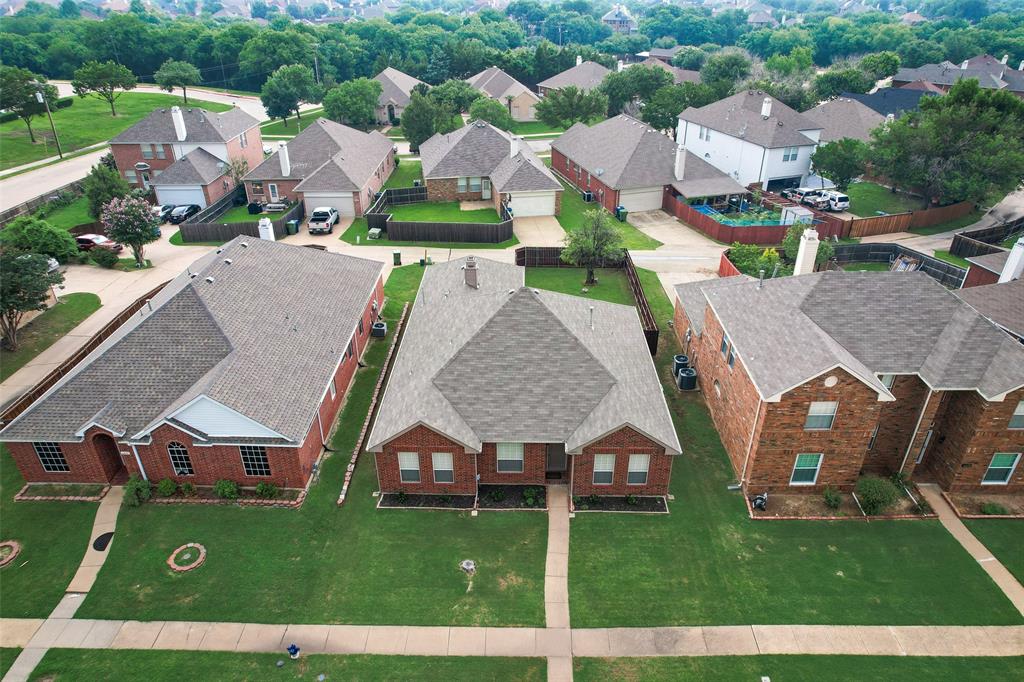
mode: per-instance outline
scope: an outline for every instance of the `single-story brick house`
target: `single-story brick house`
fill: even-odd
[[[306,483],[330,433],[383,300],[381,262],[240,236],[193,264],[0,433],[24,478],[29,482],[92,483],[122,482],[130,472],[155,482],[165,478],[204,486],[226,478],[248,487],[267,480],[281,487],[300,488]]]
[[[763,281],[734,277],[678,285],[674,327],[694,365],[710,412],[739,481],[748,492],[820,492],[827,486],[850,491],[862,473],[888,474],[900,472],[917,480],[931,480],[952,491],[1024,492],[1024,467],[1018,466],[1024,449],[1024,347],[924,273],[822,272]]]
[[[552,169],[582,192],[590,194],[590,199],[613,213],[620,204],[630,212],[661,209],[667,192],[695,202],[724,203],[729,196],[744,194],[746,189],[729,176],[677,144],[669,137],[633,117],[618,115],[591,126],[576,123],[552,143]]]
[[[536,121],[535,108],[539,101],[539,96],[523,84],[496,66],[492,66],[474,75],[466,80],[471,86],[487,97],[495,100],[508,108],[510,115],[515,122]]]
[[[304,201],[307,214],[317,207],[328,206],[336,208],[341,216],[360,216],[372,205],[375,193],[379,191],[396,166],[395,144],[377,131],[366,133],[321,117],[285,144],[281,144],[277,151],[248,173],[243,179],[249,201],[270,202],[297,200]]]
[[[543,484],[551,478],[568,482],[573,495],[667,495],[673,458],[681,449],[635,308],[525,287],[524,267],[469,257],[431,266],[425,273],[366,449],[375,453],[380,491],[434,494],[476,494],[479,484]]]
[[[233,189],[235,184],[227,172],[228,163],[241,158],[252,169],[263,161],[262,139],[258,120],[238,107],[222,113],[214,113],[202,109],[173,107],[156,110],[112,139],[111,150],[118,171],[132,186],[154,190],[158,203],[178,205],[195,204],[205,208]]]
[[[560,211],[562,186],[525,141],[486,122],[476,121],[450,133],[434,135],[420,146],[422,169],[429,201],[491,201],[499,213],[503,204],[517,217],[557,215]]]
[[[393,123],[400,119],[405,107],[410,103],[412,90],[418,85],[427,85],[422,81],[392,67],[387,67],[373,78],[382,84],[382,91],[376,109],[376,119],[378,123],[383,124]]]

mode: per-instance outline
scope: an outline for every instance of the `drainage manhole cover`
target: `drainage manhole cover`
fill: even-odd
[[[113,532],[107,532],[98,536],[93,543],[93,549],[97,551],[105,551],[107,548],[114,534]]]

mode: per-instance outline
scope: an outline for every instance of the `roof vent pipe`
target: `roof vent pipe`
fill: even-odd
[[[581,55],[577,55],[576,58],[576,66],[580,66],[581,65],[583,60]],[[1005,59],[1004,62],[1005,64]]]
[[[763,100],[761,110],[761,114],[762,118],[767,119],[771,116],[772,102],[771,97],[766,96]]]
[[[1000,61],[1001,64],[1005,65],[1008,63],[1009,55],[1005,53]]]
[[[1020,278],[1024,272],[1024,237],[1020,237],[1011,249],[1005,264],[998,280],[999,283],[1006,283]]]
[[[625,66],[623,60],[618,60],[617,63],[617,72],[621,72],[624,70]]]
[[[594,307],[592,304],[589,308],[589,325],[591,330],[595,329],[594,328]]]
[[[762,289],[764,280],[765,273],[765,269],[760,269],[759,272],[759,278],[757,288],[758,290]]]
[[[279,148],[279,158],[280,168],[283,176],[290,176],[290,162],[287,145],[285,142],[281,142]]]
[[[205,278],[205,282],[210,283],[212,284],[215,280],[214,277],[210,276],[209,276]]]
[[[479,272],[475,256],[468,256],[466,262],[464,269],[464,276],[465,284],[470,287],[475,289],[479,288],[479,283],[478,278]]]
[[[187,136],[187,132],[184,117],[179,106],[173,106],[171,109],[171,115],[177,141],[184,142]]]
[[[969,64],[969,60],[964,60],[960,66],[961,70],[965,70],[968,68]]]

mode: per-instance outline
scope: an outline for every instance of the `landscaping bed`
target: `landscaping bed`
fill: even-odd
[[[1024,493],[1008,494],[999,494],[972,492],[946,492],[942,494],[961,518],[977,518],[981,519],[998,517],[1011,518],[1024,518]]]
[[[895,519],[935,518],[935,514],[925,504],[924,511],[904,494],[882,514],[865,516],[851,493],[837,493],[840,502],[837,508],[828,507],[821,494],[779,493],[769,493],[766,511],[753,508],[751,501],[753,494],[747,494],[747,506],[751,518],[757,520],[836,520]],[[923,502],[921,495],[916,492],[916,497]]]
[[[14,496],[17,501],[99,501],[109,491],[110,486],[105,484],[49,483],[28,483]]]
[[[667,500],[661,496],[603,496],[592,495],[584,497],[573,496],[573,512],[628,512],[649,514],[654,513],[668,513]]]
[[[440,509],[467,510],[474,509],[474,495],[445,495],[423,494],[381,493],[378,504],[378,508]]]
[[[238,497],[234,499],[229,499],[217,496],[213,486],[196,486],[193,493],[185,494],[179,489],[172,495],[164,497],[157,494],[155,490],[153,495],[148,502],[156,504],[213,504],[255,506],[294,507],[300,506],[305,497],[305,491],[301,489],[279,489],[276,497],[270,498],[258,496],[255,489],[242,488],[238,490]]]
[[[544,486],[500,485],[479,485],[479,509],[499,509],[542,510],[546,509],[546,490]]]

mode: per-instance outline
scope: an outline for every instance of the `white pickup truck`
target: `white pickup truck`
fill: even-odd
[[[308,222],[308,230],[310,234],[329,234],[333,232],[334,224],[338,222],[339,216],[337,210],[331,207],[316,207],[312,213]]]

